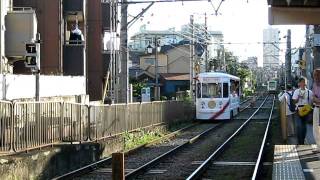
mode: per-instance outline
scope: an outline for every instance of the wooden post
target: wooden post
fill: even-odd
[[[113,153],[112,156],[112,179],[115,180],[125,180],[124,167],[124,153]]]
[[[286,111],[286,100],[282,101],[284,102],[280,102],[280,115],[281,127],[282,137],[284,141],[287,141],[287,126]]]

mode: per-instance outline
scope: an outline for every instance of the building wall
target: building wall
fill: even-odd
[[[40,97],[66,96],[82,95],[86,95],[86,81],[85,77],[81,76],[71,77],[73,76],[49,76],[41,75],[40,78]],[[16,99],[35,98],[35,75],[0,75],[0,85],[1,91],[0,89],[1,96],[0,94],[1,99],[10,100]]]
[[[90,101],[100,100],[102,99],[103,87],[103,75],[104,77],[103,69],[102,46],[102,30],[101,7],[101,0],[89,0],[87,4],[87,23],[88,27],[87,40],[87,51],[88,65],[87,63],[88,71],[88,92],[90,96]]]
[[[61,6],[61,0],[13,0],[13,7],[33,7],[36,11],[38,22],[38,31],[40,34],[42,42],[41,45],[41,72],[44,74],[62,74],[62,60],[61,56],[62,52],[61,47],[61,34],[60,27],[62,9]],[[23,69],[25,70],[20,70],[20,72],[24,72],[26,73],[31,72],[27,69]]]
[[[189,55],[190,50],[188,45],[183,45],[185,46],[179,46],[170,50],[167,54],[168,56],[168,73],[189,73],[190,71],[190,53]]]
[[[263,46],[263,66],[265,67],[278,68],[279,66],[279,29],[269,28],[268,29],[264,29],[263,34],[263,42],[265,43]]]
[[[141,69],[146,71],[152,74],[155,74],[155,63],[154,65],[155,59],[155,55],[152,55],[148,56],[144,56],[140,57],[140,67]],[[168,56],[163,54],[159,54],[157,59],[159,68],[159,73],[168,73],[167,65],[168,61]]]

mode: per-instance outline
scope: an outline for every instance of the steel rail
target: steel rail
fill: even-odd
[[[57,177],[53,178],[53,180],[66,179],[74,177],[84,173],[85,172],[90,172],[97,168],[98,167],[104,164],[111,163],[112,159],[112,157],[108,157],[88,165],[72,171]],[[194,123],[196,124],[192,124],[173,132],[155,140],[148,143],[143,144],[135,148],[124,152],[126,156],[127,155],[130,154],[149,145],[153,144],[162,140],[171,138],[177,135],[183,131],[198,125],[198,123]],[[206,131],[192,138],[184,144],[180,145],[180,146],[191,143],[205,134],[206,134]],[[249,105],[240,110],[240,112],[241,112],[248,108],[251,105]],[[246,102],[251,99],[248,99],[240,103],[242,104]],[[130,173],[129,173],[125,176],[127,177],[127,175],[130,179]],[[219,125],[218,126],[214,126],[213,129],[217,128]],[[140,169],[143,169],[143,167],[140,167]],[[174,150],[173,148],[171,151]],[[148,166],[149,165],[145,166],[148,167]]]
[[[108,157],[106,158],[105,158],[96,162],[92,163],[88,165],[72,171],[57,177],[56,177],[51,180],[68,179],[82,174],[85,172],[90,172],[94,170],[96,168],[104,164],[110,163],[111,165],[112,157]],[[133,152],[143,148],[147,146],[163,140],[171,138],[177,135],[183,131],[191,128],[199,124],[197,123],[193,123],[195,124],[188,125],[184,127],[166,135],[162,137],[156,139],[152,141],[141,145],[137,147],[130,150],[124,152],[125,155],[131,154]]]
[[[254,180],[256,179],[259,171],[259,169],[261,166],[261,161],[265,147],[266,140],[268,135],[270,126],[273,113],[274,108],[275,96],[273,96],[273,101],[271,111],[269,117],[268,122],[264,135],[263,140],[261,144],[260,151],[259,149],[259,154],[256,162],[253,174],[251,179]]]
[[[208,166],[210,166],[211,161],[218,155],[233,138],[248,124],[261,108],[265,103],[269,96],[267,96],[262,103],[254,113],[238,128],[229,138],[212,153],[197,169],[186,179],[189,180],[193,180],[199,178],[204,171],[206,170]]]
[[[131,173],[126,174],[126,179],[132,179],[140,174],[141,174],[146,171],[146,170],[151,168],[155,165],[160,161],[165,158],[175,153],[179,150],[192,143],[201,137],[205,135],[211,131],[225,124],[223,123],[220,124],[205,131],[191,139],[185,143],[181,145],[176,147],[177,148],[172,149],[165,153],[159,156],[155,159],[130,172]],[[241,112],[250,107],[250,103],[249,105],[239,111]],[[268,97],[266,97],[263,102],[259,108],[263,106],[264,102],[266,101]],[[250,117],[251,119],[257,111]]]
[[[155,165],[160,161],[165,158],[171,155],[172,155],[185,147],[190,144],[191,144],[200,138],[204,136],[210,132],[223,125],[225,124],[223,123],[221,123],[217,125],[208,129],[205,131],[195,136],[186,142],[170,150],[154,159],[134,170],[125,175],[126,180],[127,179],[131,179],[144,172]]]

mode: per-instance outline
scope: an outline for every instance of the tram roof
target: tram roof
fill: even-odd
[[[236,76],[221,72],[208,72],[204,73],[201,73],[197,76],[202,77],[208,77],[223,78],[228,78],[238,80],[240,80],[240,78]]]

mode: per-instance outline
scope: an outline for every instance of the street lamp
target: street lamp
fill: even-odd
[[[161,51],[161,47],[159,41],[158,43],[158,38],[154,38],[155,55],[155,99],[158,100],[160,99],[160,90],[159,86],[158,69],[158,51],[159,53]],[[146,49],[148,54],[152,54],[153,52],[153,48],[150,43]]]
[[[146,47],[148,48],[146,49],[148,54],[152,54],[153,50],[152,46],[150,44]]]

